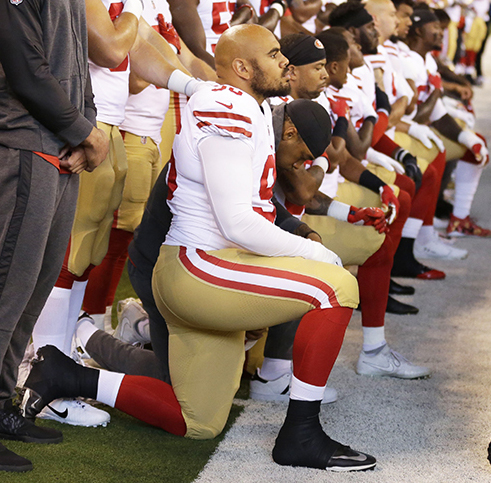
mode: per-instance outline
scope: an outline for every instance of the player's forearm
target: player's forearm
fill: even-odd
[[[217,81],[216,73],[214,69],[201,59],[195,56],[189,49],[185,44],[185,43],[181,41],[181,51],[179,55],[179,58],[183,66],[195,77],[203,80],[212,81]]]
[[[188,73],[186,69],[182,65],[178,66],[170,62],[152,45],[139,37],[130,52],[131,64],[131,70],[139,77],[145,81],[160,87],[167,88],[170,75],[175,69]]]
[[[388,129],[389,129],[396,125],[401,119],[405,114],[408,103],[408,99],[405,95],[395,101],[391,106],[391,112],[389,115]]]
[[[291,3],[290,8],[293,17],[296,21],[300,23],[304,23],[319,12],[322,7],[322,0],[293,0]]]
[[[326,216],[329,208],[332,202],[331,198],[321,192],[317,192],[310,202],[305,205],[306,213],[314,215],[321,215]]]
[[[350,155],[348,155],[344,161],[344,162],[340,164],[340,174],[348,180],[358,184],[361,175],[366,169],[359,160]]]
[[[456,141],[458,138],[462,130],[460,126],[456,122],[454,118],[448,114],[447,114],[442,117],[436,121],[432,123],[432,126],[440,133],[444,136],[448,138]]]
[[[365,159],[367,150],[371,146],[374,123],[367,120],[357,132],[354,126],[350,122],[348,126],[346,145],[348,150],[351,155],[360,160]]]
[[[432,92],[426,101],[418,105],[417,112],[413,120],[421,124],[427,124],[438,100],[441,94],[438,89]]]
[[[172,22],[180,37],[195,56],[201,59],[208,64],[211,68],[215,69],[214,58],[206,49],[206,37],[202,23],[196,9],[197,2],[193,0],[170,0],[169,3],[172,16]]]

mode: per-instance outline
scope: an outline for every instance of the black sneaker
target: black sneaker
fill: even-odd
[[[344,471],[362,471],[373,469],[376,464],[376,459],[372,456],[356,451],[333,440],[324,433],[317,413],[303,418],[301,420],[287,417],[276,439],[272,455],[275,462],[281,465],[315,468],[339,472]],[[290,401],[290,410],[293,401]]]
[[[402,285],[398,283],[391,279],[390,282],[389,290],[389,294],[394,295],[413,295],[415,292],[415,288],[411,286]]]
[[[397,300],[389,295],[387,303],[386,312],[388,313],[400,315],[414,315],[420,312],[418,308],[408,304],[403,303]]]
[[[9,450],[4,446],[0,443],[0,471],[15,472],[22,472],[31,471],[33,467],[32,463],[28,459],[24,458]]]
[[[33,360],[33,366],[25,383],[26,391],[23,402],[24,416],[32,421],[46,405],[55,399],[76,397],[80,396],[95,399],[96,397],[99,371],[92,368],[83,367],[57,349],[56,347],[48,345],[38,349],[37,358]]]
[[[21,415],[20,409],[16,406],[12,406],[0,410],[0,439],[13,440],[34,443],[60,443],[63,439],[62,433],[55,429],[44,427],[39,427]]]

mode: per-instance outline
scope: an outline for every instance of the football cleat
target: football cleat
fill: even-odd
[[[406,379],[422,379],[430,377],[431,373],[429,369],[425,367],[415,365],[410,362],[400,354],[394,351],[386,344],[375,354],[371,354],[364,351],[361,352],[357,363],[356,372],[361,375],[381,377],[392,377]]]
[[[458,260],[465,259],[468,255],[468,250],[453,247],[448,241],[446,243],[435,231],[432,239],[428,244],[423,245],[416,240],[414,244],[414,255],[416,258],[429,259]]]
[[[25,417],[32,420],[49,404],[55,399],[82,396],[94,398],[97,390],[98,371],[78,364],[53,346],[48,345],[38,349],[37,358],[33,360],[33,366],[25,383],[26,393],[24,397],[23,408]],[[89,388],[83,392],[82,385]]]
[[[291,401],[286,419],[276,439],[274,448],[272,453],[273,459],[278,465],[315,468],[338,472],[357,471],[364,471],[374,468],[377,460],[372,456],[352,449],[333,440],[325,434],[319,421],[318,410],[320,401],[307,402],[303,401]],[[301,417],[291,417],[290,413],[293,403],[299,403],[303,406],[307,405],[307,411],[318,413],[308,415],[304,413]]]
[[[260,377],[260,370],[258,369],[250,381],[250,399],[265,401],[285,402],[285,403],[289,401],[291,378],[291,373],[288,373],[274,380],[270,381],[264,379]],[[334,403],[337,399],[337,393],[336,389],[326,386],[321,404]]]
[[[400,315],[414,315],[420,311],[417,307],[407,304],[401,302],[397,300],[389,295],[387,301],[386,312],[388,313]]]
[[[117,303],[117,312],[118,324],[113,335],[116,338],[122,341],[133,345],[137,344],[144,345],[150,343],[150,328],[148,315],[139,302],[133,298],[128,298]]]
[[[394,295],[412,295],[416,292],[415,291],[414,287],[410,286],[407,286],[399,284],[398,283],[391,279],[390,282],[389,290],[389,294]]]
[[[13,472],[22,472],[31,471],[33,468],[32,462],[25,458],[24,458],[9,450],[4,446],[0,443],[0,471]]]
[[[75,426],[94,427],[101,426],[106,427],[110,420],[110,416],[107,412],[92,406],[80,399],[56,399],[43,408],[37,417],[43,419],[48,419]]]
[[[446,231],[449,237],[475,236],[482,237],[487,237],[491,236],[491,230],[483,228],[478,225],[468,216],[466,218],[462,219],[456,217],[452,214],[448,225]]]

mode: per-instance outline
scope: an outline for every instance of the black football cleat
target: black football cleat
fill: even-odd
[[[4,446],[0,443],[0,471],[13,472],[22,472],[31,471],[33,467],[32,463],[28,459],[24,458],[9,450]]]
[[[415,288],[411,286],[402,285],[398,283],[391,279],[390,282],[389,290],[389,294],[394,295],[413,295],[415,292]]]
[[[389,295],[387,303],[386,312],[388,313],[400,315],[416,315],[419,311],[417,307],[407,304],[401,302],[397,300]]]
[[[37,359],[34,359],[31,371],[25,383],[26,393],[23,402],[23,409],[25,417],[33,420],[45,406],[55,399],[81,396],[95,399],[97,393],[98,371],[94,369],[81,366],[53,346],[49,345],[39,349],[37,353]]]
[[[295,420],[288,416],[276,439],[272,455],[275,462],[281,465],[315,468],[338,472],[357,471],[363,471],[373,469],[376,464],[376,459],[372,456],[356,451],[333,440],[324,433],[317,414]]]

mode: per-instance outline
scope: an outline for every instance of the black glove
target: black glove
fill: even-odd
[[[378,110],[382,109],[386,111],[389,115],[391,112],[391,107],[388,96],[387,95],[382,89],[381,90],[377,84],[376,87],[376,109]]]
[[[422,172],[418,166],[416,157],[404,149],[400,149],[394,156],[396,160],[403,164],[405,171],[406,175],[414,181],[416,186],[416,192],[418,191],[421,185],[422,181]]]

